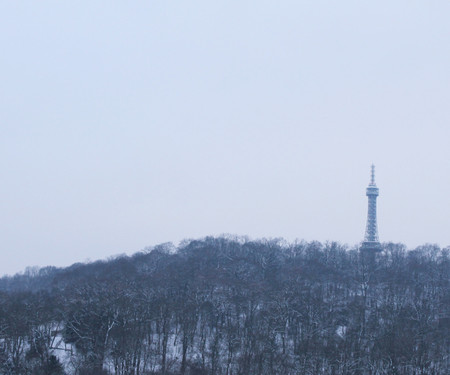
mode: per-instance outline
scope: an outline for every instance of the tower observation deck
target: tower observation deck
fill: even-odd
[[[377,219],[376,200],[379,194],[379,190],[375,183],[375,167],[373,164],[371,167],[371,180],[366,190],[366,194],[368,198],[368,212],[366,229],[365,236],[364,240],[361,246],[361,251],[368,252],[377,252],[381,251],[381,245],[379,241],[378,235],[377,224]]]

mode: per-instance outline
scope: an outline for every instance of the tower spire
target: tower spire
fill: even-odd
[[[372,163],[371,170],[371,179],[369,185],[366,190],[366,194],[368,198],[368,211],[366,229],[364,240],[361,247],[361,251],[374,252],[381,251],[381,247],[378,236],[377,223],[377,217],[376,200],[379,194],[379,190],[375,183],[375,167]]]

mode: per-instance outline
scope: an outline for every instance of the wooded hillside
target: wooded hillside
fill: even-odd
[[[62,269],[50,267],[0,279],[0,374],[134,374],[238,375],[351,374],[445,374],[450,367],[450,262],[448,250],[429,244],[408,252],[402,244],[384,244],[373,265],[365,264],[358,251],[335,243],[304,242],[289,244],[281,240],[250,241],[242,238],[220,237],[184,242],[178,248],[165,244],[134,255],[86,264],[78,264]]]

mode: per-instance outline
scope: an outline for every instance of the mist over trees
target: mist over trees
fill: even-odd
[[[372,265],[357,250],[337,243],[301,242],[291,244],[280,240],[251,240],[230,237],[208,238],[184,242],[177,247],[164,244],[131,256],[62,268],[30,269],[23,274],[0,279],[0,374],[152,375],[250,375],[339,374],[371,375],[386,374],[445,374],[450,367],[450,266],[449,249],[427,244],[408,252],[403,244],[386,243]]]

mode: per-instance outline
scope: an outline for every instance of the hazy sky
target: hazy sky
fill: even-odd
[[[0,274],[12,274],[30,266],[65,266],[78,261],[93,260],[121,253],[131,254],[147,246],[224,233],[250,236],[342,242],[354,246],[364,238],[367,206],[366,190],[372,161],[377,167],[379,240],[401,242],[412,248],[425,243],[450,244],[450,1],[259,1],[89,1],[1,1],[0,6],[0,240]]]

